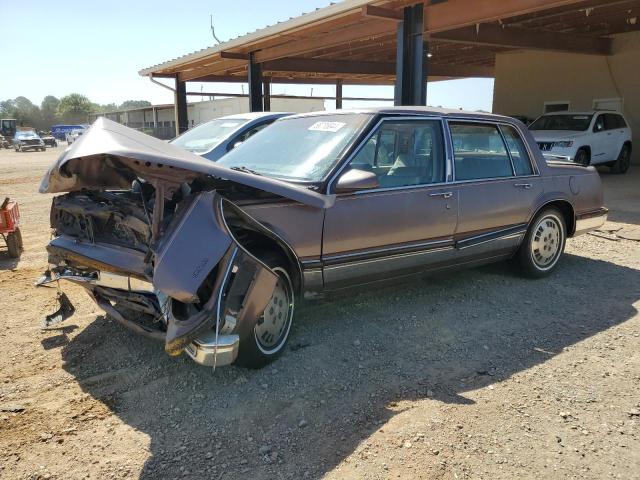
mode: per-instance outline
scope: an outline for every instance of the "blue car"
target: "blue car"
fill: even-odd
[[[170,141],[174,145],[183,149],[199,155],[212,161],[217,161],[229,151],[278,119],[293,114],[289,113],[259,112],[232,115],[216,119],[196,126]]]

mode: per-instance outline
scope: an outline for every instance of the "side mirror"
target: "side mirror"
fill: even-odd
[[[377,175],[373,172],[356,169],[352,169],[341,175],[335,186],[335,193],[350,193],[362,190],[366,190],[379,188],[380,186]]]

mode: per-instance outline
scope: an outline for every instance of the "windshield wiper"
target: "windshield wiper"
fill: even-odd
[[[232,170],[239,171],[241,172],[248,173],[260,176],[263,176],[260,173],[248,168],[249,167],[243,166],[234,166],[229,168]]]

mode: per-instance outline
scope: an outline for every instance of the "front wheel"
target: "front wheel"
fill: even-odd
[[[251,334],[244,338],[240,342],[237,364],[249,368],[262,368],[280,356],[284,350],[289,337],[295,309],[295,292],[292,280],[283,260],[277,257],[266,261],[278,278],[273,294],[262,315],[256,320]]]
[[[582,148],[576,153],[575,159],[575,163],[586,166],[590,165],[590,157],[589,153],[586,149]]]
[[[550,274],[556,267],[564,251],[566,240],[566,225],[562,213],[555,208],[547,208],[538,214],[531,223],[523,242],[516,256],[521,271],[525,276],[533,278],[541,278]]]

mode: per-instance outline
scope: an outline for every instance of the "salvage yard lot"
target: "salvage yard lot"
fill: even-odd
[[[20,201],[25,251],[19,263],[0,252],[1,312],[0,354],[0,478],[279,478],[380,479],[640,478],[640,243],[607,232],[569,240],[566,255],[555,276],[537,282],[518,278],[506,264],[420,279],[404,285],[380,286],[377,293],[356,293],[309,305],[298,313],[290,346],[280,360],[259,372],[232,367],[211,371],[184,358],[169,359],[161,346],[134,335],[104,317],[81,289],[67,288],[77,314],[54,330],[40,331],[42,317],[53,310],[56,288],[33,289],[33,282],[46,268],[45,245],[50,236],[48,216],[51,196],[37,194],[38,181],[63,148],[22,154],[0,149],[0,194]],[[602,172],[610,218],[605,231],[640,229],[640,169],[634,168],[624,177]]]

